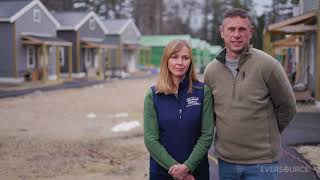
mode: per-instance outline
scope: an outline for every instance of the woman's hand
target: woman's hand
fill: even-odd
[[[169,174],[176,179],[180,180],[184,180],[189,174],[190,176],[188,167],[184,164],[176,164],[172,166],[171,166],[168,172],[168,174]],[[191,176],[193,177],[192,174]]]
[[[188,174],[183,180],[195,180],[194,176],[192,174]]]

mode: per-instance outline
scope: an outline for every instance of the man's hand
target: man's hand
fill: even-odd
[[[183,164],[176,164],[172,166],[171,166],[168,172],[168,174],[169,174],[176,179],[180,180],[184,180],[189,174],[189,170],[187,166]]]

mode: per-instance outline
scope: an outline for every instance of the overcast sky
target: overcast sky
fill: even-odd
[[[255,5],[255,9],[258,15],[261,15],[265,10],[266,9],[262,6],[268,5],[271,5],[272,1],[273,0],[253,0]]]

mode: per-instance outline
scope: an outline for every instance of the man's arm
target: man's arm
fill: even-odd
[[[267,86],[269,90],[270,95],[275,111],[278,124],[279,132],[281,133],[289,123],[292,119],[296,113],[296,101],[293,92],[292,88],[289,81],[286,73],[281,64],[281,63],[277,62],[274,66],[269,78],[267,82]]]

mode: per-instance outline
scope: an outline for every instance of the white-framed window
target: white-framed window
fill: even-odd
[[[85,49],[84,52],[85,62],[85,66],[88,67],[92,67],[92,50],[90,49]]]
[[[34,9],[33,12],[33,21],[37,23],[41,23],[41,13],[40,9]]]
[[[27,49],[27,68],[35,68],[35,63],[36,65],[35,61],[36,61],[35,57],[36,57],[35,47],[33,46],[27,46],[26,51]]]
[[[60,55],[59,57],[60,59],[59,58],[60,66],[64,66],[65,64],[65,48],[63,47],[64,48],[60,48]]]
[[[95,18],[94,20],[93,18],[89,20],[89,29],[93,31],[96,29],[96,25]]]

